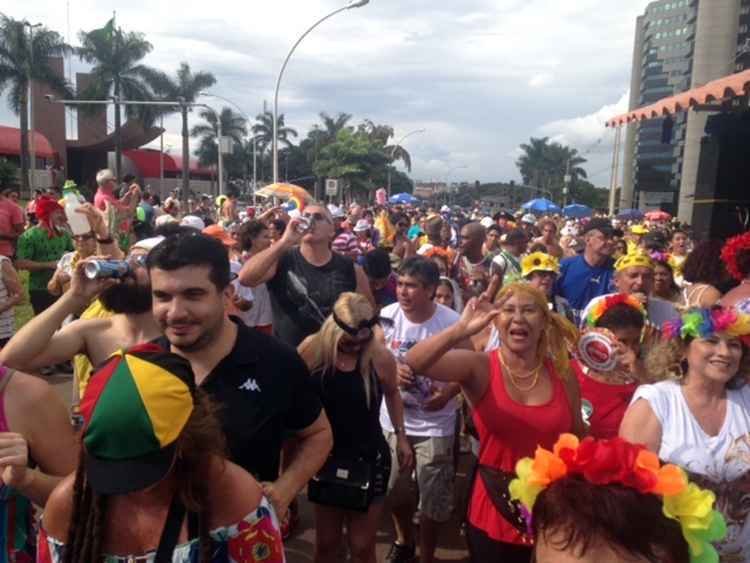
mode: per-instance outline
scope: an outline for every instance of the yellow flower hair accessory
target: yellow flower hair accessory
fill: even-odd
[[[712,543],[721,539],[726,535],[726,525],[722,515],[714,509],[715,497],[713,493],[702,489],[690,482],[682,469],[672,464],[661,465],[656,454],[647,450],[641,445],[632,444],[618,437],[610,440],[599,440],[589,437],[580,442],[576,436],[569,434],[562,434],[551,451],[538,447],[533,458],[523,458],[516,463],[517,478],[510,482],[509,491],[512,499],[519,501],[530,529],[534,505],[538,496],[551,484],[568,476],[578,476],[595,485],[617,484],[634,489],[644,494],[653,494],[662,498],[664,515],[679,522],[689,549],[691,563],[719,563],[718,555]]]
[[[646,254],[639,252],[629,253],[619,258],[615,264],[615,271],[618,272],[630,267],[646,267],[650,269],[654,269],[654,264],[652,259]]]
[[[522,272],[522,277],[526,277],[536,271],[552,272],[559,275],[559,263],[556,258],[548,254],[541,252],[534,252],[524,257],[521,262]]]

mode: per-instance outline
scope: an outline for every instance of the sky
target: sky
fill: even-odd
[[[603,126],[607,118],[626,111],[636,17],[644,11],[649,0],[371,0],[367,6],[342,12],[320,25],[302,41],[287,67],[280,89],[279,110],[302,137],[319,120],[318,112],[353,114],[355,123],[365,119],[394,126],[397,140],[414,129],[426,129],[403,142],[413,161],[412,179],[424,181],[520,181],[516,162],[520,144],[532,137],[546,136],[578,149],[590,162],[584,166],[595,185],[608,186],[613,132]],[[262,112],[264,101],[271,107],[276,78],[288,51],[300,35],[318,19],[346,4],[348,0],[223,0],[201,1],[131,0],[122,3],[109,0],[4,0],[0,11],[12,17],[46,25],[76,44],[78,31],[101,27],[116,10],[117,24],[128,31],[142,31],[154,48],[143,62],[171,74],[183,60],[195,71],[212,71],[218,82],[210,91],[234,102],[250,117]],[[165,144],[179,153],[181,121],[178,115],[165,120]],[[0,100],[0,124],[18,126],[18,117],[9,112],[5,98]],[[205,101],[218,109],[226,103],[207,97]],[[79,62],[72,62],[73,72],[87,68]]]

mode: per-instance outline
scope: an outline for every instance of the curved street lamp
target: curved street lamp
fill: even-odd
[[[285,70],[290,59],[297,47],[307,35],[308,35],[318,26],[325,21],[341,12],[361,7],[369,3],[369,0],[352,0],[345,6],[335,10],[317,21],[301,35],[291,48],[285,59],[278,76],[275,89],[273,111],[273,137],[272,141],[273,161],[273,183],[278,183],[278,130],[278,100],[280,84]]]

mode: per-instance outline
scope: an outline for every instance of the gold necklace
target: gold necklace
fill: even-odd
[[[503,370],[508,374],[511,383],[519,392],[527,392],[533,389],[537,385],[543,364],[542,361],[532,370],[525,375],[521,377],[516,376],[505,362],[500,351],[498,355]],[[533,377],[531,383],[528,387],[522,386],[518,381],[522,382]]]

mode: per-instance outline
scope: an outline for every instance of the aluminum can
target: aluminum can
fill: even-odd
[[[131,270],[129,263],[127,261],[113,260],[95,260],[86,263],[84,270],[85,275],[88,279],[107,278],[111,278],[120,279],[130,274]]]

